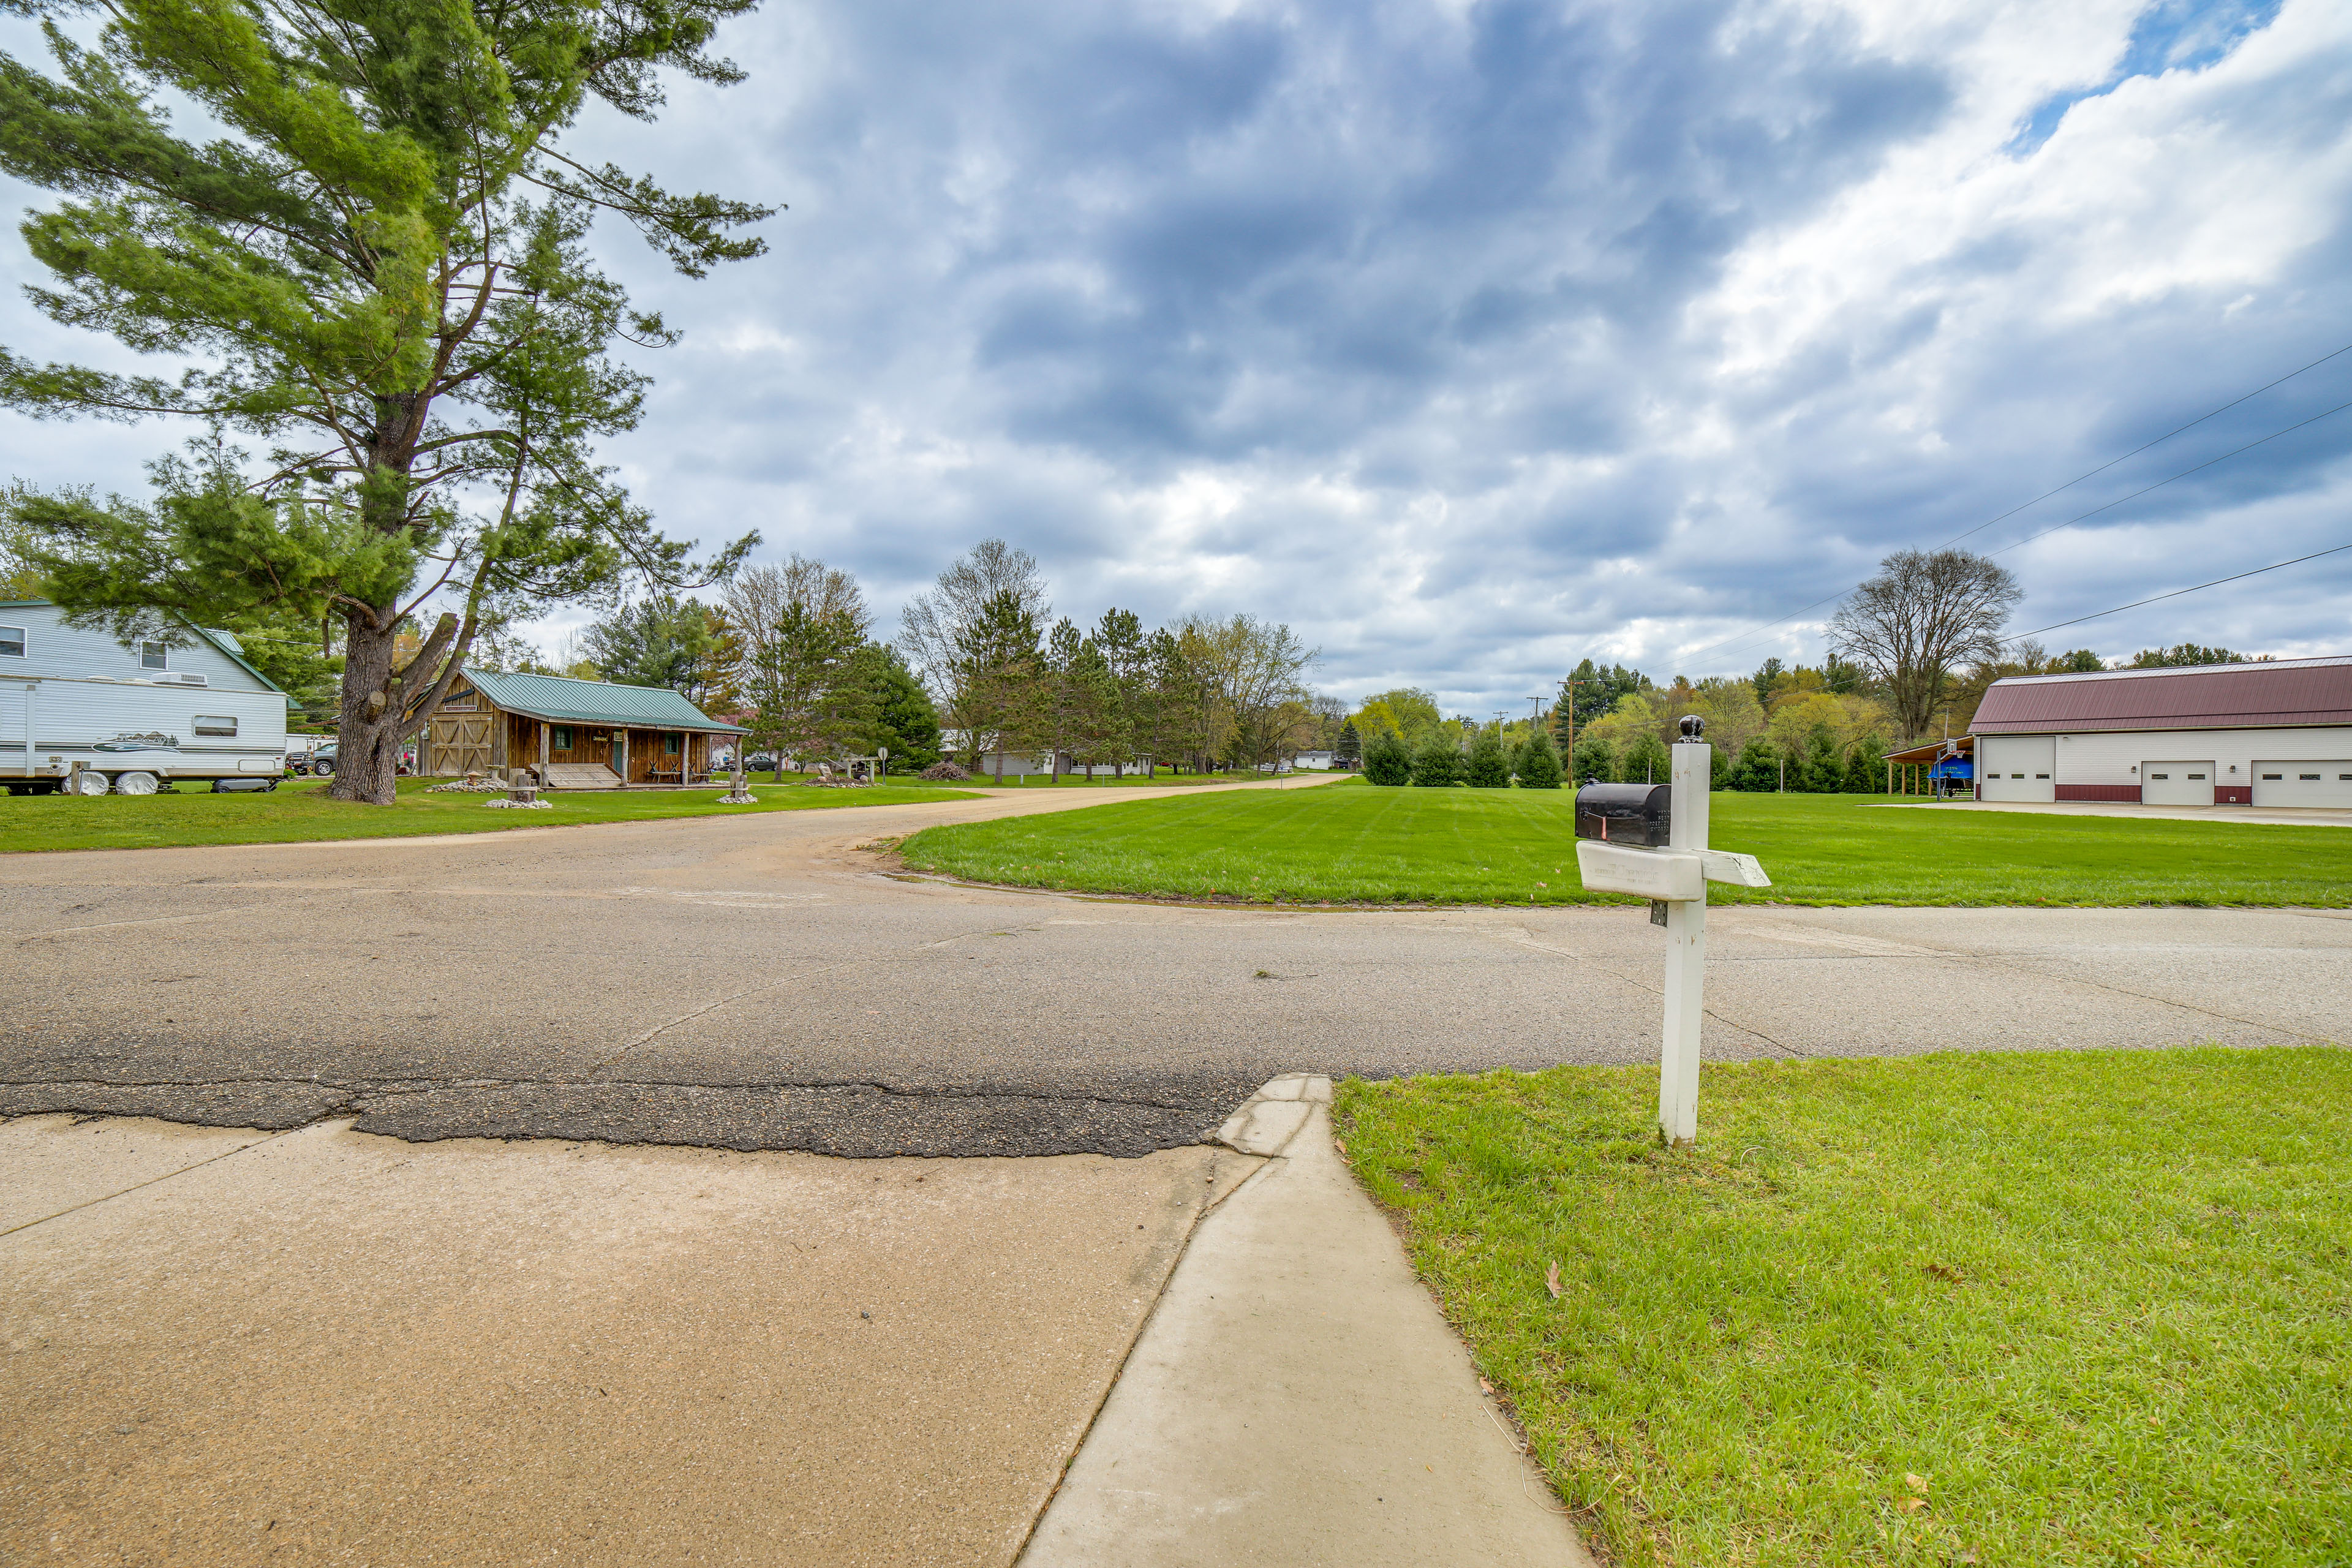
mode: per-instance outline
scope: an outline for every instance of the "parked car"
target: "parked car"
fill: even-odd
[[[299,754],[289,758],[289,768],[298,775],[308,773],[312,776],[330,777],[337,771],[337,743],[330,742],[303,756]],[[410,746],[403,751],[395,771],[399,776],[408,776],[415,773],[416,749]]]
[[[746,756],[743,766],[746,772],[775,771],[780,765],[777,758],[773,754],[763,752],[755,752]]]

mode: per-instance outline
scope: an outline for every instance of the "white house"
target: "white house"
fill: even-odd
[[[0,783],[13,793],[47,793],[65,786],[85,793],[145,794],[172,780],[267,788],[283,776],[288,696],[246,660],[236,639],[225,632],[192,630],[184,637],[124,645],[103,632],[73,627],[56,605],[42,600],[0,600]]]
[[[2352,656],[2181,668],[2081,672],[2004,679],[1990,686],[1971,723],[1978,798],[1989,801],[2123,801],[2153,805],[2352,807]]]

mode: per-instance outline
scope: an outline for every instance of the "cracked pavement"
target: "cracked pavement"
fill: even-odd
[[[1192,908],[968,888],[899,876],[864,842],[933,824],[1139,798],[1148,791],[1106,791],[434,838],[0,857],[0,938],[13,951],[0,990],[0,1116],[61,1110],[281,1130],[331,1118],[415,1142],[480,1135],[878,1155],[1136,1154],[1197,1142],[1260,1083],[1282,1071],[1361,1075],[1654,1059],[1663,952],[1640,909],[1338,910]],[[1748,906],[1710,910],[1708,1058],[2190,1043],[2259,1045],[2352,1037],[2352,922],[2333,910],[1811,909]]]

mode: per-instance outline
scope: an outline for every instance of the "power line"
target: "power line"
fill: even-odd
[[[2352,407],[2352,402],[2347,402],[2176,474],[2021,540],[1990,553],[1995,555],[2007,552],[2071,526],[2074,523],[2169,484],[2246,451]]]
[[[2020,642],[2041,634],[2093,620],[2130,609],[2259,574],[2352,549],[2352,542],[2257,569],[2230,575],[2189,587],[2163,594],[2105,611],[2059,623],[2002,639],[2003,644]]]
[[[2111,461],[1948,541],[1942,548],[1948,547],[2102,472],[2285,382],[2352,350],[2349,343],[2174,429]]]
[[[2153,439],[2128,452],[2002,513],[1955,536],[1937,548],[1947,548],[2034,505],[2144,452],[2258,395],[2349,352],[2352,352],[2352,342],[2343,346],[2206,413],[2168,432]],[[1715,644],[1704,647],[1690,654],[1678,656],[1680,660],[1685,663],[1711,652],[1744,642],[1756,634],[1783,624],[1821,606],[1836,601],[1851,591],[1849,587],[1769,621],[1765,622]],[[2055,526],[2061,528],[2107,509],[2103,507]],[[2263,438],[2266,441],[2303,426],[2298,425]],[[2199,470],[2192,468],[2159,483],[2167,483]],[[2017,543],[2021,544],[2045,535],[2037,534]],[[2308,424],[2328,416],[2321,415],[2302,423]],[[2237,453],[2233,452],[2210,461],[2218,462]],[[2328,411],[2328,415],[2342,411],[2342,406],[2352,406],[2347,405]],[[2013,543],[1997,553],[2019,547]],[[2200,468],[2211,465],[2208,463],[2198,465]],[[2055,527],[2043,532],[2056,531]],[[2109,506],[2121,503],[2112,501]],[[2260,441],[2249,445],[2261,445]],[[2248,448],[2242,447],[2237,451],[2242,451]],[[2145,494],[2145,490],[2134,494]],[[2121,498],[2127,500],[2133,497]],[[2151,489],[2159,486],[2149,486]]]

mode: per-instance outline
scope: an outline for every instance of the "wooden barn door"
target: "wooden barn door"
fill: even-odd
[[[475,716],[436,715],[432,723],[433,744],[425,772],[433,776],[457,776],[468,772],[487,773],[491,768],[491,730],[494,715]]]

